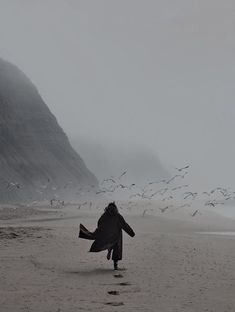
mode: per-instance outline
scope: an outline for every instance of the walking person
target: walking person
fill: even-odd
[[[109,203],[104,212],[98,221],[97,229],[93,233],[88,231],[81,223],[80,228],[79,237],[82,238],[94,240],[89,252],[98,252],[108,250],[107,257],[108,261],[112,258],[114,265],[114,269],[117,270],[118,268],[118,261],[122,259],[123,241],[122,243],[122,230],[132,237],[136,236],[133,230],[127,223],[119,212],[115,202],[111,202],[113,203]]]

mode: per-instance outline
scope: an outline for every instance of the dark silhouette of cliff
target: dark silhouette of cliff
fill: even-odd
[[[95,176],[89,171],[81,158],[71,146],[67,137],[51,112],[39,94],[36,88],[23,72],[10,63],[0,59],[0,202],[12,202],[48,199],[54,197],[63,198],[73,196],[77,193],[78,188],[95,189],[98,183]]]

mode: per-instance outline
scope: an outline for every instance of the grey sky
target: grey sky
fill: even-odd
[[[30,77],[65,131],[72,137],[82,136],[103,142],[120,141],[142,143],[152,148],[167,166],[192,164],[191,175],[198,184],[214,186],[218,184],[235,187],[234,167],[235,149],[233,138],[235,131],[235,90],[234,86],[235,70],[235,2],[227,0],[176,0],[172,1],[160,0],[40,0],[0,0],[0,56],[16,64]]]

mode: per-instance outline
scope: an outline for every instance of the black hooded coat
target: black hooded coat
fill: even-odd
[[[112,258],[114,260],[122,260],[122,230],[132,237],[136,236],[133,229],[128,225],[122,216],[118,213],[112,213],[109,211],[105,211],[98,221],[97,229],[92,233],[87,230],[83,225],[80,225],[80,231],[79,236],[80,238],[91,239],[95,240],[90,248],[90,252],[99,252],[108,249],[113,249]]]

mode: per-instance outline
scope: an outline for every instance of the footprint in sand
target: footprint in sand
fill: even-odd
[[[108,291],[108,294],[113,295],[119,295],[120,294],[119,291],[115,291],[117,290],[113,291]]]
[[[127,282],[120,282],[122,283],[118,283],[117,285],[124,286],[131,286],[131,283]]]
[[[122,306],[125,304],[122,302],[106,302],[105,305],[116,306]]]
[[[123,278],[123,275],[121,274],[114,274],[114,277],[117,278]]]

